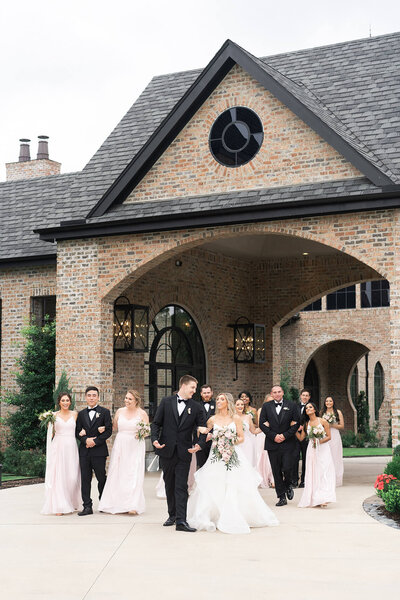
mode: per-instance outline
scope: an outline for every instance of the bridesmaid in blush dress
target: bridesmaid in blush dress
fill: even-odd
[[[145,501],[143,489],[145,466],[145,440],[138,440],[138,424],[141,422],[149,424],[148,414],[141,408],[141,398],[137,391],[129,390],[125,397],[125,407],[117,410],[114,420],[113,428],[117,433],[112,450],[106,482],[99,505],[99,511],[114,514],[120,513],[139,514],[145,511]]]
[[[58,396],[58,403],[60,410],[56,412],[55,423],[48,426],[46,456],[45,493],[45,502],[40,514],[55,514],[59,516],[63,514],[71,513],[78,509],[81,503],[80,492],[80,474],[78,450],[75,435],[77,412],[70,410],[71,402],[71,396],[67,393],[63,393]]]
[[[343,448],[340,430],[344,430],[344,420],[342,412],[336,408],[333,398],[329,396],[325,399],[324,407],[321,412],[321,417],[330,423],[331,439],[329,443],[335,468],[336,478],[336,487],[343,486],[343,480],[344,465],[343,460]]]
[[[329,423],[324,419],[317,417],[317,406],[310,401],[305,408],[305,421],[296,434],[297,437],[301,442],[307,434],[309,441],[306,457],[306,463],[305,486],[298,507],[326,507],[329,502],[336,502],[335,481],[335,470],[329,444],[331,437]],[[317,440],[313,435],[313,430],[319,430],[319,437]]]
[[[245,414],[245,403],[240,397],[235,403],[235,411],[241,420],[244,434],[244,440],[241,446],[241,449],[246,456],[250,464],[255,468],[257,464],[256,451],[256,429],[253,422],[252,416],[249,414]]]
[[[260,485],[261,488],[275,487],[273,475],[268,453],[265,449],[265,435],[260,428],[256,428],[256,459],[257,469],[262,478]],[[272,395],[268,394],[264,398],[264,403],[273,400]],[[261,411],[261,407],[258,411],[258,422],[259,420]]]

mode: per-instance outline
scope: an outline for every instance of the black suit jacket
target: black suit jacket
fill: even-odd
[[[196,401],[192,399],[187,401],[185,408],[180,418],[177,409],[177,394],[163,398],[158,407],[155,416],[151,425],[151,436],[152,442],[157,441],[161,444],[165,444],[165,447],[161,449],[155,449],[155,453],[161,457],[171,458],[176,448],[179,459],[190,462],[192,456],[187,450],[192,447],[192,441],[193,431],[200,426],[204,427],[206,425],[204,408]],[[201,434],[198,442],[201,447],[204,447],[206,435]]]
[[[215,415],[216,406],[214,398],[210,400],[208,413],[206,410],[204,401],[202,400],[199,402],[203,409],[206,422],[207,424],[208,419],[213,416]]]
[[[291,451],[295,449],[296,439],[295,434],[299,426],[299,416],[297,406],[292,402],[284,399],[282,408],[279,416],[277,415],[274,400],[263,404],[260,415],[259,426],[265,434],[265,450],[271,451],[275,451],[279,449]],[[275,436],[281,432],[285,438],[284,442],[278,443],[274,441]],[[292,421],[296,421],[293,426],[289,425]],[[269,422],[269,426],[264,425],[265,422]]]
[[[80,455],[103,456],[108,456],[108,449],[106,441],[112,434],[112,424],[110,412],[108,409],[98,405],[96,408],[96,413],[91,421],[86,407],[78,413],[76,424],[76,431],[75,435],[80,442],[79,451]],[[96,445],[92,448],[86,448],[86,439],[89,438],[96,438],[94,441]],[[105,426],[105,431],[100,434],[97,429],[101,426]],[[79,432],[83,429],[87,432],[85,436],[79,436]]]

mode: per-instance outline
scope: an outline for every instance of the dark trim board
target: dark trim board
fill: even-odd
[[[362,153],[357,147],[345,139],[302,102],[279,79],[284,77],[276,71],[277,78],[267,71],[267,66],[228,39],[196,80],[124,170],[88,214],[87,218],[103,216],[113,204],[122,203],[130,193],[146,174],[200,107],[235,64],[239,65],[293,112],[358,169],[378,187],[392,185],[394,181]],[[291,86],[297,86],[292,81]]]
[[[67,227],[35,230],[43,241],[49,241],[130,234],[155,232],[239,224],[243,223],[256,222],[324,215],[400,208],[400,195],[387,197],[383,196],[373,197],[325,199],[319,198],[313,201],[288,202],[265,205],[247,206],[234,208],[230,207],[212,211],[203,211],[196,213],[183,213],[175,215],[166,215],[133,219],[116,222],[100,223],[72,224]]]
[[[52,254],[50,255],[45,255],[31,256],[15,258],[8,258],[0,259],[0,270],[4,269],[13,268],[23,267],[40,266],[56,265],[57,261],[57,254]]]

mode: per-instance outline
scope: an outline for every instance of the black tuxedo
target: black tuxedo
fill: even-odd
[[[282,497],[290,486],[292,481],[293,464],[296,445],[296,439],[295,434],[299,426],[299,419],[297,407],[293,402],[283,399],[283,404],[279,415],[277,415],[275,402],[271,401],[263,404],[260,415],[259,426],[265,434],[265,448],[268,452],[275,482],[275,487],[278,498]],[[277,434],[283,434],[285,438],[285,442],[277,443],[274,438]],[[297,422],[292,426],[289,424],[293,421]],[[269,423],[269,426],[264,425],[265,421]]]
[[[178,413],[177,402],[177,394],[162,399],[151,425],[151,436],[152,442],[157,441],[166,447],[154,450],[160,458],[160,465],[163,471],[167,500],[169,516],[174,518],[178,521],[186,521],[186,513],[188,494],[187,482],[192,454],[187,451],[192,447],[193,439],[193,432],[197,427],[206,425],[204,411],[200,404],[194,400],[188,400],[181,417]],[[204,434],[199,437],[199,445],[204,446],[205,438]]]
[[[108,449],[106,441],[112,434],[112,424],[110,410],[98,405],[95,409],[95,415],[91,421],[87,407],[78,413],[76,424],[76,437],[80,441],[79,452],[79,457],[81,472],[81,489],[83,504],[83,508],[92,508],[91,491],[91,486],[92,474],[94,470],[98,485],[99,497],[100,499],[106,480],[106,473],[105,469],[106,459],[108,455]],[[95,446],[92,448],[86,448],[86,438],[95,438]],[[105,426],[105,431],[100,434],[97,429],[101,426]],[[79,436],[79,432],[84,429],[86,433],[84,436]]]
[[[300,482],[303,485],[305,480],[306,464],[306,456],[308,444],[308,440],[306,437],[304,440],[300,441],[296,439],[296,444],[294,464],[293,470],[292,481],[297,485],[299,482],[299,470],[300,454],[302,461],[302,468]],[[298,411],[299,424],[304,425],[306,416],[305,411],[305,407],[302,414],[301,410],[302,406],[301,404],[297,405]]]
[[[212,443],[210,439],[210,441],[205,443],[204,448],[196,453],[197,469],[201,468],[205,463],[208,459],[211,448]],[[205,405],[206,403],[201,399],[200,404],[204,412],[206,424],[209,418],[215,415],[215,400],[211,399],[209,403],[209,408],[207,412]]]

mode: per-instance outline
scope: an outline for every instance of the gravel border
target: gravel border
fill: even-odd
[[[363,503],[363,508],[366,513],[373,518],[379,522],[383,524],[391,527],[400,530],[400,523],[390,517],[383,514],[382,509],[384,509],[384,504],[381,498],[375,495],[373,495],[366,499]]]

